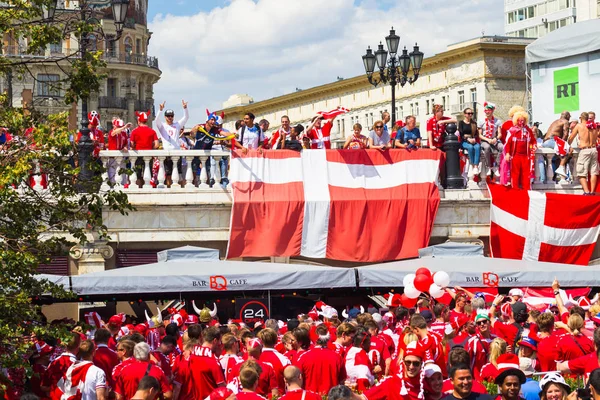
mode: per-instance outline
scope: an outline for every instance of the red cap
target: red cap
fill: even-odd
[[[262,348],[262,343],[260,339],[256,338],[248,339],[247,346],[252,349],[261,348]]]
[[[141,323],[135,326],[133,330],[140,333],[145,336],[148,330],[148,328],[145,324]]]
[[[414,356],[423,359],[424,357],[424,352],[422,347],[418,345],[418,344],[417,340],[406,345],[406,349],[404,355],[404,357],[410,356]]]
[[[113,316],[109,319],[108,323],[116,326],[121,327],[124,323],[126,319],[126,315],[124,313],[120,313],[118,314]]]
[[[34,351],[33,358],[38,358],[52,353],[54,349],[46,343],[43,341],[37,341],[34,346]]]

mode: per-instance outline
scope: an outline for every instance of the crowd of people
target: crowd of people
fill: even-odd
[[[9,369],[1,370],[12,384],[4,397],[8,399],[153,399],[159,397],[165,399],[319,399],[327,395],[329,399],[485,400],[494,397],[498,400],[588,400],[583,394],[587,388],[595,399],[600,393],[600,303],[584,296],[566,300],[556,279],[552,286],[555,298],[552,304],[529,306],[520,289],[512,289],[507,296],[498,295],[489,303],[484,293],[473,293],[462,288],[446,289],[453,298],[448,306],[426,296],[411,304],[404,304],[404,296],[390,293],[385,307],[369,314],[360,306],[347,306],[340,317],[334,307],[319,301],[305,314],[291,316],[282,321],[270,319],[249,326],[234,318],[220,324],[217,307],[198,309],[193,302],[194,313],[187,313],[184,306],[164,310],[145,322],[134,324],[132,317],[122,314],[111,316],[105,323],[96,312],[86,313],[85,320],[74,326],[68,342],[60,342],[53,338],[33,338],[29,360],[34,375],[28,380],[19,380],[23,375]],[[584,377],[587,387],[582,383],[579,392],[573,390],[564,378]]]

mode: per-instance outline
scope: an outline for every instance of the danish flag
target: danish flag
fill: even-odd
[[[325,112],[322,111],[317,113],[320,115],[325,119],[331,119],[338,116],[339,115],[349,112],[350,110],[341,106],[331,111]]]
[[[570,146],[567,141],[566,141],[562,139],[557,136],[554,137],[555,142],[555,146],[554,149],[557,155],[562,156],[566,156],[570,148]]]
[[[233,184],[233,201],[228,258],[244,257],[299,256],[365,262],[393,260],[418,256],[418,249],[427,246],[440,200],[438,188],[436,184],[442,152],[426,149],[410,152],[398,149],[385,151],[375,150],[307,150],[300,153],[289,150],[251,151],[245,155],[233,150],[230,178]]]
[[[588,264],[598,238],[600,226],[600,198],[595,196],[587,196],[519,190],[496,184],[488,184],[492,200],[490,212],[491,217],[490,232],[490,245],[492,256],[496,258],[503,258],[584,265]]]

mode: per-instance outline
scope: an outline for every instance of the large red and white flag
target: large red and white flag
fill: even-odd
[[[233,189],[233,201],[228,258],[244,257],[299,256],[363,262],[394,260],[418,256],[418,249],[428,245],[440,199],[436,184],[442,152],[424,149],[415,152],[367,150],[308,150],[301,153],[287,150],[257,152],[251,150],[246,156],[235,150],[233,154],[230,177]]]
[[[490,245],[492,257],[584,265],[588,264],[598,238],[600,227],[600,197],[538,192],[512,189],[496,184],[489,184],[488,186],[492,199],[491,210]]]
[[[548,306],[556,304],[554,293],[552,288],[522,288],[524,294],[523,298],[523,302],[534,308],[544,311]],[[576,288],[572,289],[565,289],[567,290],[560,289],[561,299],[566,306],[571,305],[575,305],[575,300],[582,296],[587,297],[591,291],[591,288]]]

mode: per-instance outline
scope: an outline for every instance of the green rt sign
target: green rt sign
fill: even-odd
[[[559,114],[565,111],[575,111],[579,110],[579,81],[578,66],[555,71],[554,72],[554,113]]]

